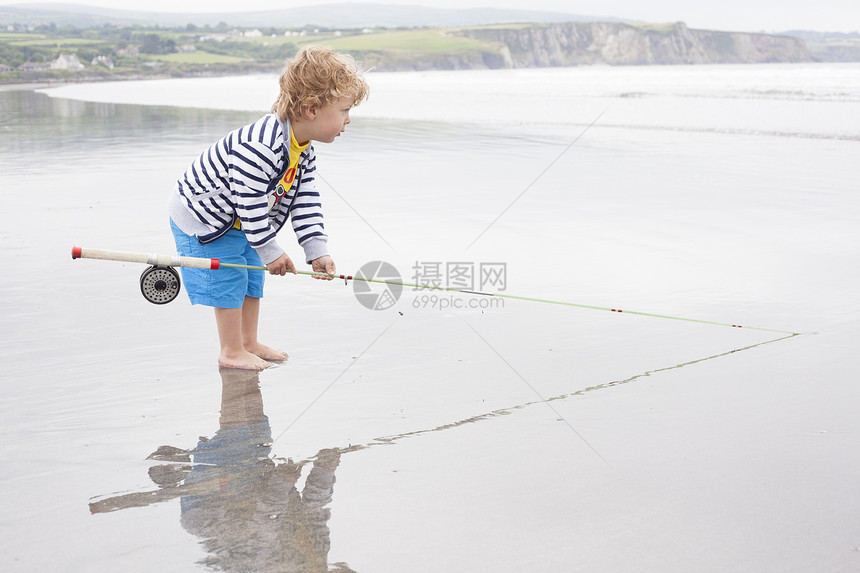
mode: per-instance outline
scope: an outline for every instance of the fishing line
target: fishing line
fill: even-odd
[[[793,334],[700,358],[694,359],[680,364],[648,370],[625,379],[602,383],[582,389],[547,398],[498,409],[464,419],[454,421],[430,428],[405,432],[400,434],[377,437],[363,444],[350,444],[349,446],[337,448],[341,454],[359,451],[383,445],[392,445],[402,440],[457,428],[466,425],[506,416],[539,404],[547,404],[557,401],[562,401],[575,397],[580,397],[589,393],[631,383],[643,378],[669,371],[682,368],[771,344],[792,338],[799,335]],[[309,458],[298,462],[303,463],[312,462],[314,458]]]
[[[370,344],[341,371],[317,397],[312,400],[298,416],[276,437],[271,441],[274,443],[281,439],[287,431],[295,425],[332,387],[365,353],[369,351],[386,332],[394,325],[395,321],[392,321]]]
[[[599,114],[569,143],[510,203],[492,220],[464,250],[470,249],[489,229],[493,227],[498,220],[526,193],[579,141],[580,138],[588,132],[609,109],[609,106]]]
[[[392,251],[396,252],[393,246],[378,232],[376,228],[372,225],[326,180],[322,176],[318,174],[315,174],[316,178],[320,180],[327,185],[353,212],[357,216],[364,222],[366,226],[372,230]]]
[[[515,373],[552,412],[558,417],[557,419],[564,422],[576,435],[585,444],[609,467],[609,463],[587,439],[561,414],[558,411],[549,401],[545,399],[541,393],[509,363],[507,359],[478,332],[472,325],[467,322],[466,324],[508,367],[511,371]]]
[[[418,284],[384,279],[378,279],[348,275],[333,275],[321,272],[305,271],[296,271],[296,274],[331,279],[342,279],[346,285],[351,280],[405,287],[416,289],[509,299],[626,314],[751,330],[764,331],[797,336],[802,333],[792,331],[744,325],[663,314],[653,313],[569,302],[460,288]],[[214,270],[221,268],[235,268],[267,271],[265,266],[224,263],[214,259],[133,252],[113,251],[72,247],[72,259],[87,258],[141,263],[154,265],[143,274],[159,269],[181,266]],[[155,291],[162,287],[170,290],[171,300],[178,294],[178,281],[175,288],[170,284],[165,285],[161,283],[155,285]],[[151,300],[160,304],[164,303],[161,296],[158,301]]]
[[[267,271],[265,266],[224,263],[217,259],[118,251],[112,251],[72,247],[72,259],[85,258],[143,263],[153,265],[141,276],[141,289],[145,297],[157,304],[169,303],[179,291],[179,276],[172,267],[176,266],[215,270],[222,268],[232,268]],[[351,280],[415,288],[421,290],[441,291],[472,295],[487,296],[589,309],[631,314],[643,316],[780,333],[787,335],[777,341],[800,335],[796,332],[758,327],[746,327],[736,324],[668,315],[618,309],[570,302],[479,291],[468,289],[417,284],[385,279],[368,278],[363,276],[339,275],[308,271],[295,271],[296,274],[329,279],[342,279],[346,285]],[[604,463],[609,464],[596,448],[582,436],[570,422],[556,410],[550,402],[559,397],[547,399],[514,368],[479,332],[469,325],[475,334],[531,389],[541,402],[551,409]],[[273,441],[278,441],[312,408],[356,362],[352,361],[317,395]],[[384,336],[392,326],[393,321],[360,353],[359,359]],[[156,277],[149,277],[147,273],[157,273]],[[611,384],[630,382],[631,379]],[[145,281],[149,290],[144,288]],[[739,350],[758,346],[754,345]],[[646,371],[645,376],[652,374]]]

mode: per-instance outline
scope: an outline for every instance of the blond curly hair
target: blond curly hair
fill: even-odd
[[[364,77],[364,72],[358,65],[352,56],[335,52],[330,49],[314,45],[308,45],[299,50],[295,57],[288,61],[279,78],[280,93],[272,108],[272,112],[278,115],[281,120],[301,118],[304,106],[321,107],[346,96],[354,99],[354,105],[358,105],[369,96],[369,87]]]

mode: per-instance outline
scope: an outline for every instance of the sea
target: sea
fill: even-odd
[[[0,232],[5,270],[0,284],[3,436],[0,446],[0,567],[5,571],[509,571],[848,572],[860,569],[860,417],[856,354],[860,332],[860,63],[612,67],[369,73],[370,97],[351,111],[351,123],[334,143],[317,145],[319,184],[331,252],[339,273],[389,282],[316,281],[304,276],[268,277],[259,330],[261,341],[289,352],[289,359],[258,374],[217,368],[218,337],[211,310],[191,305],[183,291],[171,304],[153,305],[141,295],[145,264],[71,257],[72,248],[174,254],[165,203],[182,171],[214,140],[270,111],[278,88],[276,75],[17,86],[0,88],[0,191],[7,215]],[[290,230],[277,239],[296,262],[304,258]]]

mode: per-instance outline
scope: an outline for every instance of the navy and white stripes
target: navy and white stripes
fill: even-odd
[[[271,114],[231,132],[203,152],[177,181],[178,201],[171,203],[171,216],[184,232],[196,236],[203,243],[217,239],[229,230],[238,218],[251,246],[257,249],[266,264],[284,253],[275,241],[275,236],[289,217],[299,242],[305,250],[308,261],[324,254],[326,238],[319,194],[315,185],[316,162],[312,144],[301,155],[295,179],[286,195],[270,210],[269,198],[273,195],[288,166],[289,140],[289,126]],[[184,205],[186,213],[176,213],[177,203]]]

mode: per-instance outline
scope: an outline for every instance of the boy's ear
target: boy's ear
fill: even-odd
[[[306,105],[302,107],[304,119],[308,121],[312,121],[316,116],[318,111],[316,107],[312,105]]]

